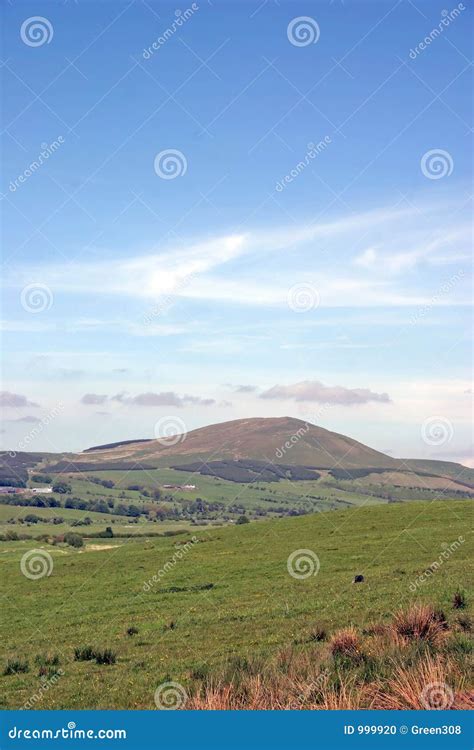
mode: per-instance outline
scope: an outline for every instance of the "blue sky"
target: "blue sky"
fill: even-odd
[[[470,460],[470,322],[471,106],[469,97],[472,19],[469,3],[417,2],[206,2],[176,6],[163,2],[14,2],[3,5],[3,95],[2,162],[3,254],[4,448],[73,451],[104,441],[155,436],[157,421],[180,418],[187,429],[238,417],[293,415],[352,436],[392,455]],[[436,438],[426,440],[426,425],[435,425]]]

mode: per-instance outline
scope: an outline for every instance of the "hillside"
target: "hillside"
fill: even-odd
[[[56,656],[66,676],[44,693],[36,709],[89,708],[152,709],[155,690],[165,680],[177,680],[191,694],[202,680],[231,659],[234,671],[284,650],[323,669],[328,657],[328,640],[339,628],[354,624],[362,634],[376,624],[388,624],[396,611],[418,601],[431,603],[445,612],[451,629],[446,633],[446,653],[460,660],[459,670],[463,670],[464,641],[458,614],[467,622],[468,610],[452,610],[453,593],[467,585],[472,564],[466,530],[471,518],[471,503],[462,501],[379,506],[216,529],[196,529],[176,538],[139,540],[111,539],[91,540],[82,551],[35,542],[5,542],[2,551],[5,585],[4,614],[0,628],[2,670],[9,658],[28,662],[29,671],[1,676],[2,708],[20,708],[38,688],[38,668],[34,659]],[[23,554],[36,547],[51,558],[52,574],[33,581],[18,572]],[[370,668],[355,674],[353,679],[371,681],[391,668],[394,651],[375,652],[369,640]],[[288,557],[308,550],[320,564],[317,575],[294,576],[288,573]],[[117,663],[108,666],[74,658],[75,649],[89,647],[113,650]],[[464,539],[430,577],[415,585],[447,546]],[[408,646],[398,656],[405,664],[411,652]],[[352,585],[355,574],[364,574],[364,584]]]
[[[253,418],[236,420],[208,426],[190,431],[183,440],[169,439],[167,445],[165,440],[152,440],[145,443],[127,441],[108,449],[88,449],[87,460],[139,459],[148,462],[155,459],[161,462],[171,460],[174,464],[185,463],[202,458],[206,460],[233,460],[248,459],[320,468],[331,468],[336,465],[342,468],[371,467],[394,467],[397,461],[348,437],[295,418],[284,417],[280,418]]]
[[[235,482],[278,481],[285,478],[292,481],[317,479],[330,477],[337,481],[424,488],[439,490],[444,487],[457,493],[474,488],[474,471],[453,462],[410,459],[396,459],[346,436],[292,417],[241,419],[202,427],[183,435],[160,439],[127,440],[89,448],[77,456],[62,456],[57,463],[47,463],[46,470],[53,472],[127,471],[172,468],[197,474],[206,474]]]

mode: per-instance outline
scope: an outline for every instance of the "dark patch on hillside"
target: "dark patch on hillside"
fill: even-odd
[[[116,442],[95,446],[88,448],[83,451],[85,453],[93,452],[94,451],[98,451],[115,448],[131,444],[136,444],[150,442],[153,440],[151,439],[138,439],[134,440],[128,440]]]
[[[43,454],[36,453],[17,452],[12,451],[0,454],[0,486],[25,487],[28,479],[28,469],[34,466],[43,459]]]
[[[262,461],[241,460],[235,461],[212,461],[205,464],[199,462],[169,467],[177,470],[186,471],[211,476],[238,483],[265,482],[277,482],[283,479],[295,481],[319,479],[320,475],[315,469],[308,467],[279,464],[272,464]]]
[[[157,466],[133,461],[113,461],[89,462],[79,462],[75,463],[71,461],[63,460],[45,467],[44,471],[50,473],[78,473],[100,471],[106,471],[119,470],[123,471],[144,470],[142,469],[153,470]]]

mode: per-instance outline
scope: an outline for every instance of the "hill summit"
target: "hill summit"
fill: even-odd
[[[181,436],[144,441],[129,441],[91,448],[85,452],[89,460],[135,459],[148,462],[155,460],[169,462],[171,457],[176,465],[193,461],[239,460],[246,459],[277,462],[294,465],[324,468],[358,468],[362,467],[391,468],[397,465],[396,460],[353,439],[302,420],[290,417],[273,418],[252,418],[235,420],[211,425],[193,430]]]

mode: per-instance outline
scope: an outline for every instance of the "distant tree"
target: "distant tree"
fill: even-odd
[[[154,500],[160,500],[162,496],[162,492],[160,488],[155,488],[153,491],[153,496]]]
[[[67,494],[72,492],[72,488],[71,485],[66,482],[62,481],[57,481],[53,486],[53,492],[56,492],[60,494]]]
[[[38,483],[51,484],[53,480],[52,481],[52,477],[48,475],[34,474],[31,478],[32,481]]]
[[[78,534],[71,532],[69,532],[64,535],[64,542],[71,546],[78,548],[83,546],[84,544],[83,538]]]
[[[131,504],[128,508],[127,515],[133,517],[139,517],[141,513],[140,509],[136,506]]]
[[[241,515],[237,518],[236,523],[236,524],[240,525],[249,523],[249,521],[248,517],[244,515]]]

